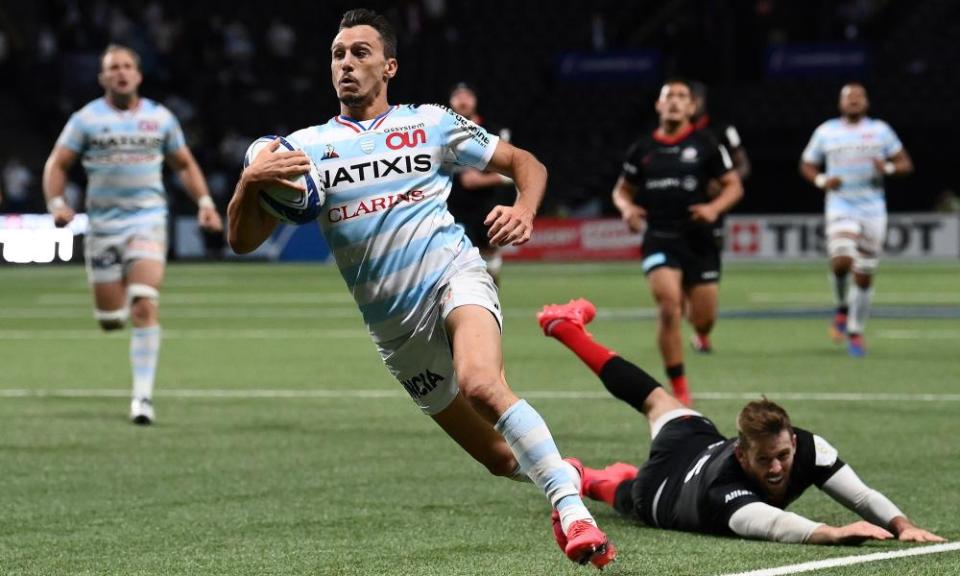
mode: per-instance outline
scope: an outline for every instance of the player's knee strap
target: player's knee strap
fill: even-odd
[[[866,275],[870,275],[874,274],[879,264],[879,259],[877,255],[866,255],[859,253],[854,257],[853,271],[858,274]]]
[[[842,256],[856,258],[858,254],[857,245],[857,240],[851,236],[845,235],[834,235],[828,238],[828,251],[831,257]]]
[[[126,307],[120,309],[107,311],[98,309],[94,310],[94,317],[98,322],[105,323],[117,323],[124,324],[127,320],[129,315],[129,311]]]
[[[132,302],[136,299],[141,298],[153,300],[155,302],[159,300],[159,291],[155,288],[145,284],[133,283],[127,286],[127,296],[129,301]]]

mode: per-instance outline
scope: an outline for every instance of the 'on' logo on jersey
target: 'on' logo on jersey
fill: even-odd
[[[396,150],[405,147],[413,148],[421,144],[425,144],[427,140],[426,134],[423,129],[417,129],[412,131],[390,133],[386,138],[386,144],[389,149]]]

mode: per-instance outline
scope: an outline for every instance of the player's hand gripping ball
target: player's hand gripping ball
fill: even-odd
[[[284,222],[295,224],[303,224],[316,221],[320,215],[325,198],[325,192],[322,179],[316,165],[311,161],[309,173],[289,179],[304,188],[305,192],[281,186],[270,186],[259,191],[259,201],[262,208],[271,215]],[[276,151],[295,151],[300,149],[285,138],[271,135],[258,138],[248,148],[244,157],[244,167],[249,166],[265,146],[278,139],[280,144]]]

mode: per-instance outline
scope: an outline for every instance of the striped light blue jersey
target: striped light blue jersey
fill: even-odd
[[[149,99],[141,98],[137,109],[125,111],[114,108],[103,97],[89,103],[71,116],[56,143],[79,154],[88,179],[86,207],[91,225],[97,232],[105,234],[121,233],[133,227],[163,224],[167,213],[167,203],[162,176],[164,157],[186,145],[179,122],[167,108]]]
[[[485,169],[500,139],[463,117],[435,104],[394,106],[379,117],[362,123],[340,115],[323,124],[298,131],[288,137],[316,163],[326,190],[326,201],[319,221],[341,272],[375,340],[385,341],[413,331],[430,299],[461,263],[454,260],[472,246],[446,207],[453,172],[458,165]]]
[[[815,130],[802,156],[803,161],[813,164],[825,164],[825,173],[829,176],[838,176],[843,182],[839,188],[828,193],[826,209],[828,213],[845,213],[870,217],[882,215],[886,212],[882,174],[878,172],[873,159],[884,161],[902,150],[903,145],[891,127],[884,121],[866,117],[854,125],[839,117],[826,121]]]

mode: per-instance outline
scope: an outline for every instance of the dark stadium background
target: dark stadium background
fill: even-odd
[[[796,174],[799,155],[816,124],[835,114],[838,89],[846,79],[863,80],[870,92],[873,114],[892,123],[916,161],[916,175],[888,185],[891,211],[932,211],[945,191],[958,189],[953,149],[959,127],[957,98],[960,55],[960,3],[949,0],[892,0],[804,1],[770,0],[608,1],[411,0],[364,3],[387,14],[398,28],[400,72],[390,89],[392,103],[445,101],[450,85],[467,80],[478,88],[482,115],[512,128],[515,142],[534,151],[551,170],[551,183],[543,214],[614,214],[608,198],[626,145],[655,122],[652,106],[660,80],[675,75],[703,80],[709,85],[711,115],[737,125],[754,166],[745,199],[735,210],[740,213],[821,212],[823,197]],[[0,2],[0,170],[16,164],[26,195],[6,193],[1,212],[42,212],[41,173],[44,160],[69,114],[102,93],[96,82],[99,53],[110,40],[131,45],[142,54],[145,79],[140,94],[163,102],[179,116],[221,208],[229,197],[244,147],[259,134],[288,132],[327,120],[339,110],[329,82],[328,45],[343,11],[359,4],[342,2],[134,2],[45,0]],[[658,65],[640,80],[564,77],[559,64],[564,55],[621,52],[641,51]],[[846,71],[829,68],[787,74],[771,72],[772,52],[784,48],[860,49],[866,63]],[[176,213],[193,212],[183,194],[171,194]],[[78,166],[73,180],[84,181]]]

